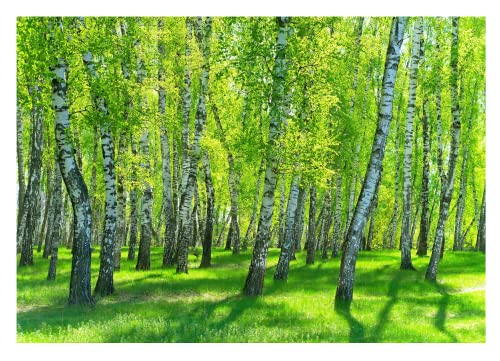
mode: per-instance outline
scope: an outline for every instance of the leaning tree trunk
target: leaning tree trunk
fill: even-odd
[[[62,203],[62,179],[57,160],[54,169],[54,185],[53,189],[54,193],[53,202],[53,216],[48,229],[48,234],[46,242],[50,242],[51,246],[50,255],[50,261],[47,280],[55,280],[58,256],[58,247],[61,236],[62,222],[62,214],[63,210]]]
[[[375,194],[371,205],[370,212],[370,220],[368,236],[366,242],[363,249],[370,251],[372,243],[374,230],[374,226],[378,205],[379,191],[381,183],[382,178],[383,170],[381,170],[377,183],[375,190]]]
[[[401,252],[401,260],[400,269],[404,270],[409,269],[414,270],[411,259],[411,246],[412,242],[411,231],[412,195],[412,176],[411,172],[412,162],[412,148],[414,128],[414,119],[416,104],[416,97],[420,50],[420,38],[422,31],[422,18],[417,18],[415,22],[411,57],[410,74],[408,102],[406,120],[403,177],[403,216],[400,242]]]
[[[338,283],[335,298],[336,304],[352,301],[354,281],[355,268],[361,237],[375,192],[376,184],[380,174],[385,150],[386,143],[392,117],[392,109],[394,94],[394,88],[400,57],[400,47],[403,40],[404,29],[407,19],[406,17],[393,17],[385,64],[382,91],[382,97],[379,105],[378,122],[368,167],[352,221],[348,232],[342,257]]]
[[[286,280],[288,275],[290,261],[292,253],[294,229],[294,225],[296,218],[296,212],[299,195],[299,176],[297,173],[293,179],[290,189],[289,197],[287,207],[285,230],[285,237],[282,245],[279,259],[274,276],[274,280]]]
[[[137,206],[137,192],[135,187],[132,187],[129,192],[130,204],[130,228],[129,241],[128,260],[135,260],[135,251],[137,242],[138,232]],[[130,136],[130,141],[132,153],[134,157],[137,155],[137,150],[135,141]],[[132,183],[136,182],[137,178],[135,169],[132,169],[131,179]]]
[[[315,225],[316,211],[316,186],[311,186],[310,189],[309,215],[308,224],[308,229],[306,245],[307,243],[307,249],[306,264],[314,264],[315,258],[315,234],[316,229]]]
[[[140,234],[138,258],[136,266],[136,270],[150,270],[150,250],[152,234],[152,207],[153,197],[151,185],[145,179],[144,184],[144,190],[142,198],[141,217],[141,229]],[[143,155],[143,161],[141,162],[141,166],[146,172],[150,172],[149,155],[149,131],[146,129],[140,139],[140,150]]]
[[[430,158],[430,143],[429,116],[429,104],[427,99],[425,99],[423,107],[424,111],[422,120],[423,124],[422,130],[423,134],[423,167],[421,191],[421,213],[417,255],[420,256],[426,256],[428,246],[427,241],[430,227],[429,206],[429,184]]]
[[[281,127],[285,119],[284,103],[286,82],[285,81],[288,67],[286,59],[287,37],[290,30],[289,25],[290,17],[277,17],[278,33],[276,44],[276,52],[275,63],[273,73],[273,90],[271,100],[270,120],[268,142],[269,145],[266,162],[266,172],[263,196],[261,207],[257,234],[251,262],[243,291],[245,295],[254,296],[262,294],[266,267],[268,250],[270,238],[270,229],[273,213],[276,183],[276,170],[278,161],[277,156],[277,147],[280,135]]]
[[[480,219],[477,236],[476,246],[476,250],[478,250],[484,253],[485,253],[486,245],[486,185],[485,185],[483,193],[481,208],[480,213]]]
[[[44,238],[44,244],[42,258],[48,259],[51,252],[51,241],[50,234],[51,232],[49,227],[53,224],[55,215],[54,212],[54,206],[55,198],[62,195],[55,194],[54,189],[57,176],[55,169],[49,173],[52,175],[46,179],[49,184],[48,190],[50,189],[51,196],[49,197],[48,206],[46,209],[46,214],[44,217],[44,224],[41,228],[46,230],[40,233],[40,239]],[[39,241],[39,247],[41,244]]]
[[[457,203],[457,208],[455,222],[454,242],[453,249],[455,251],[462,251],[464,244],[464,239],[462,231],[463,224],[463,217],[465,209],[465,203],[467,183],[467,168],[468,160],[469,144],[468,140],[470,137],[473,116],[471,114],[468,122],[466,140],[463,145],[462,168],[461,170],[460,181],[459,197]],[[475,99],[475,93],[474,96]]]
[[[189,171],[186,186],[182,193],[180,203],[179,231],[178,244],[177,266],[176,273],[188,273],[188,247],[191,234],[191,214],[190,210],[193,197],[197,174],[198,161],[201,153],[200,145],[204,127],[206,123],[207,114],[206,109],[206,97],[208,90],[208,85],[210,66],[209,58],[210,54],[211,17],[206,17],[200,46],[203,58],[200,82],[200,89],[199,100],[195,117],[195,126],[193,142],[190,147]],[[201,18],[197,20],[199,27],[202,27]]]
[[[461,125],[460,114],[460,108],[458,100],[458,35],[459,17],[452,17],[452,39],[450,65],[451,69],[450,80],[450,85],[452,116],[451,136],[452,136],[450,152],[448,164],[448,171],[445,182],[442,187],[439,216],[436,231],[432,253],[425,277],[428,280],[435,282],[443,244],[444,232],[445,223],[448,217],[449,209],[453,191],[455,171],[459,145]]]
[[[40,193],[41,176],[43,143],[43,108],[41,102],[41,84],[37,81],[35,85],[30,86],[28,88],[32,101],[32,121],[30,162],[28,184],[26,193],[23,200],[25,213],[23,216],[24,225],[21,229],[21,255],[19,265],[20,267],[33,264],[33,244],[37,238],[36,228],[40,213],[41,200]]]
[[[42,248],[42,244],[47,245],[46,238],[46,230],[48,219],[51,213],[51,205],[52,201],[51,199],[53,195],[52,190],[52,181],[53,175],[52,177],[53,170],[49,167],[47,167],[46,172],[46,179],[45,206],[43,212],[43,220],[41,225],[39,234],[38,238],[38,242],[37,253],[40,253]],[[49,140],[46,145],[50,150],[50,141]]]
[[[260,194],[262,175],[265,169],[265,160],[266,159],[262,158],[257,176],[256,188],[255,193],[251,217],[249,223],[242,245],[242,250],[245,251],[247,250],[248,242],[251,236],[255,231],[255,224],[257,213],[258,203]]]
[[[72,263],[68,304],[94,305],[94,301],[91,295],[91,227],[92,223],[90,202],[87,188],[82,175],[77,166],[74,156],[74,150],[71,142],[70,131],[70,117],[68,109],[67,82],[68,65],[64,58],[59,58],[51,69],[52,77],[52,103],[55,114],[55,134],[57,146],[57,153],[60,170],[73,206],[74,215],[73,228]]]
[[[208,154],[208,152],[204,151],[202,159],[205,178],[206,192],[207,199],[206,208],[206,222],[204,238],[202,244],[203,248],[202,257],[200,268],[205,268],[211,266],[211,253],[213,232],[214,220],[214,212],[215,192],[212,179]]]

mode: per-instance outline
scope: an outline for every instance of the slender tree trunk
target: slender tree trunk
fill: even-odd
[[[429,116],[429,104],[427,99],[425,98],[423,108],[424,108],[423,119],[422,118],[423,124],[423,167],[421,191],[421,208],[422,210],[421,214],[417,254],[419,256],[426,256],[427,254],[428,243],[427,241],[430,227],[429,220],[430,222],[429,211],[429,183],[430,161],[430,143]]]
[[[366,242],[366,243],[363,248],[364,249],[369,251],[372,249],[371,247],[373,239],[374,227],[374,226],[376,215],[378,205],[379,191],[381,183],[382,178],[383,170],[381,170],[377,183],[373,200],[371,205],[370,214],[370,220],[368,236]]]
[[[38,252],[40,252],[42,243],[44,244],[42,258],[47,259],[50,253],[50,230],[47,228],[53,223],[54,213],[54,199],[57,195],[54,194],[54,189],[55,185],[56,177],[55,171],[51,170],[47,172],[47,201],[44,218],[42,225],[42,229],[40,233],[39,249]]]
[[[286,59],[287,36],[290,31],[289,25],[290,17],[277,17],[278,30],[275,63],[273,73],[273,90],[271,100],[270,120],[268,142],[269,146],[266,161],[266,172],[263,196],[261,207],[257,234],[251,262],[243,291],[246,296],[256,296],[262,294],[266,267],[268,250],[270,237],[270,229],[273,213],[276,183],[277,151],[276,147],[279,141],[281,128],[285,118],[284,103],[287,71],[288,65]]]
[[[322,243],[321,244],[321,259],[328,259],[328,250],[329,232],[331,224],[331,187],[329,184],[326,192],[325,199],[325,207],[321,239]]]
[[[95,67],[93,55],[89,50],[83,56],[83,61],[87,68],[90,79],[90,85],[92,98],[92,102],[94,109],[99,116],[102,153],[103,159],[103,169],[105,184],[105,192],[106,196],[105,205],[105,214],[103,236],[100,251],[100,263],[99,274],[94,293],[104,297],[114,292],[113,278],[114,272],[114,260],[116,229],[116,184],[114,156],[114,146],[108,116],[108,108],[106,100],[94,90],[96,86],[95,82],[99,80]]]
[[[201,263],[199,268],[205,268],[211,266],[211,259],[212,239],[213,235],[214,215],[214,210],[215,192],[212,179],[208,154],[208,152],[204,151],[202,159],[205,178],[206,193],[207,197],[206,210],[206,222],[204,238],[202,245],[203,245],[203,250]]]
[[[301,243],[304,225],[305,208],[305,204],[307,195],[307,190],[303,186],[299,186],[299,196],[296,210],[294,226],[293,231],[293,244],[292,251],[291,260],[296,260],[295,254],[297,250],[300,251],[301,249]]]
[[[310,189],[309,214],[308,226],[307,241],[306,240],[307,249],[306,264],[314,264],[315,258],[315,235],[316,229],[315,225],[316,211],[316,186],[311,186]]]
[[[216,245],[219,247],[222,245],[222,241],[223,239],[224,233],[226,226],[229,221],[230,216],[230,212],[228,212],[225,216],[223,212],[223,223],[222,228],[219,234]]]
[[[42,248],[42,244],[47,244],[46,239],[46,230],[49,214],[51,214],[52,192],[53,184],[52,186],[52,181],[53,175],[52,177],[53,170],[49,167],[47,167],[46,174],[46,186],[45,206],[43,212],[44,215],[39,234],[38,241],[37,253],[40,253]],[[50,149],[50,141],[48,141],[47,147]]]
[[[391,222],[391,227],[392,227],[390,239],[388,247],[393,250],[395,246],[395,239],[398,223],[399,204],[400,190],[400,158],[399,153],[400,145],[400,113],[403,97],[401,92],[400,94],[398,104],[398,108],[396,120],[395,152],[395,178],[394,201],[393,216]]]
[[[260,164],[259,169],[257,176],[257,180],[253,206],[252,213],[249,223],[242,245],[242,250],[245,251],[247,250],[248,242],[251,236],[251,232],[253,235],[255,231],[255,220],[256,222],[258,203],[260,194],[262,175],[265,169],[265,160],[263,156]]]
[[[465,209],[465,205],[467,182],[467,167],[469,147],[468,140],[469,139],[472,126],[472,113],[468,123],[466,138],[465,136],[466,141],[463,144],[462,166],[461,170],[459,195],[457,203],[457,208],[455,220],[455,225],[454,240],[453,251],[462,251],[464,246],[463,241],[464,240],[462,232],[463,222],[463,217]]]
[[[367,220],[370,206],[374,196],[377,181],[379,177],[385,150],[386,142],[392,117],[392,111],[394,92],[394,88],[400,57],[400,47],[403,40],[404,29],[407,19],[406,17],[393,17],[385,64],[382,91],[382,97],[379,105],[378,122],[369,163],[362,189],[356,207],[353,219],[349,228],[343,253],[335,299],[337,305],[343,302],[348,302],[352,301],[356,260],[362,233]]]
[[[135,260],[135,251],[137,242],[138,234],[137,204],[137,192],[135,187],[132,187],[129,193],[130,203],[130,230],[129,241],[128,260]],[[135,141],[134,141],[131,136],[130,140],[132,155],[135,157],[137,154],[137,150]],[[136,182],[137,178],[135,169],[132,169],[131,180],[132,182]]]
[[[105,124],[101,125],[101,145],[102,149],[106,199],[105,202],[105,214],[103,236],[100,251],[100,266],[98,279],[93,293],[104,296],[114,293],[114,289],[113,278],[115,257],[114,259],[115,248],[116,226],[116,181],[114,167],[114,147],[111,133],[107,119]],[[103,115],[107,117],[107,109],[102,109]]]
[[[412,176],[411,172],[412,164],[412,147],[414,131],[414,119],[416,104],[416,96],[420,49],[420,38],[422,31],[422,19],[418,17],[415,21],[411,55],[410,76],[408,103],[406,118],[405,140],[404,153],[403,182],[403,219],[400,243],[401,247],[401,262],[400,269],[404,270],[409,269],[414,270],[411,259],[411,229],[412,197]]]
[[[116,219],[116,238],[114,244],[114,270],[119,271],[121,267],[121,248],[126,242],[126,192],[124,184],[124,174],[121,172],[117,172],[117,196]],[[121,163],[125,161],[124,157],[125,157],[127,151],[126,136],[125,132],[121,132],[118,147],[118,162]]]
[[[206,97],[208,90],[208,85],[210,66],[209,60],[210,56],[211,17],[206,17],[203,29],[203,35],[200,47],[202,51],[203,61],[200,82],[200,92],[195,121],[195,126],[193,142],[190,148],[189,173],[185,189],[182,193],[181,201],[179,227],[177,267],[176,273],[188,273],[188,246],[191,233],[191,223],[190,210],[196,181],[198,161],[201,153],[200,144],[207,116],[206,109]],[[198,27],[202,27],[201,18],[197,18]]]
[[[62,205],[62,180],[60,171],[56,159],[54,170],[54,185],[53,190],[54,194],[53,201],[53,213],[52,222],[49,224],[47,242],[50,242],[51,246],[50,255],[50,260],[47,280],[55,280],[58,256],[58,249],[59,241],[61,238],[63,208]]]
[[[478,250],[484,253],[485,253],[486,247],[486,184],[484,188],[483,194],[480,212],[480,219],[477,236],[476,246],[476,250]]]
[[[442,187],[439,216],[432,253],[425,277],[428,280],[435,282],[441,253],[444,244],[443,240],[444,236],[444,229],[448,214],[453,191],[456,163],[458,156],[458,151],[460,136],[461,125],[460,114],[460,107],[458,101],[458,35],[459,17],[452,17],[452,35],[451,56],[450,65],[451,69],[450,80],[450,85],[452,116],[452,126],[451,132],[452,138],[451,143],[450,154],[448,164],[448,173],[446,177],[446,181]]]
[[[287,206],[287,212],[285,230],[285,237],[282,245],[279,259],[274,277],[275,280],[286,280],[288,275],[290,261],[292,253],[294,229],[294,225],[296,218],[296,212],[299,195],[299,176],[297,173],[293,179],[290,190]]]
[[[23,125],[21,111],[19,104],[17,104],[16,122],[17,130],[16,152],[17,156],[18,188],[19,186],[18,197],[18,203],[17,226],[17,247],[19,251],[21,247],[21,241],[24,223],[24,209],[23,204],[26,191],[24,164],[23,139]]]
[[[142,198],[141,215],[141,229],[140,234],[138,258],[136,266],[136,270],[150,270],[150,250],[152,234],[152,203],[153,199],[152,188],[148,181],[144,181],[144,189]],[[140,150],[144,157],[143,163],[141,161],[141,166],[148,174],[150,170],[149,155],[149,131],[146,129],[143,133],[140,139]]]
[[[285,230],[285,179],[284,174],[281,174],[280,181],[280,202],[279,209],[278,232],[278,243],[276,247],[281,248],[282,245],[284,240]]]
[[[26,209],[24,229],[22,228],[21,254],[19,266],[33,265],[33,245],[36,241],[38,235],[36,231],[38,220],[40,216],[41,198],[40,192],[43,145],[43,108],[41,102],[41,81],[37,80],[34,85],[32,85],[28,88],[32,102],[32,121],[30,162],[28,184],[26,193],[23,199],[24,203],[23,209]]]
[[[92,239],[94,243],[97,243],[99,238],[99,230],[98,226],[100,217],[99,212],[100,206],[98,205],[97,194],[97,168],[99,145],[99,133],[97,125],[94,125],[93,130],[93,149],[91,181],[91,198],[92,220]]]
[[[335,206],[334,223],[334,227],[332,241],[332,258],[338,257],[338,253],[340,246],[340,242],[342,234],[341,227],[341,213],[342,191],[342,177],[341,173],[338,173],[336,181],[336,197]]]
[[[74,214],[73,228],[74,236],[72,248],[72,264],[70,280],[70,286],[68,304],[94,305],[94,301],[91,295],[91,276],[90,272],[91,260],[91,211],[87,187],[75,161],[73,147],[69,136],[70,118],[68,108],[67,81],[68,66],[64,58],[59,58],[51,70],[52,74],[52,103],[55,114],[55,132],[59,165],[63,179],[73,206]]]

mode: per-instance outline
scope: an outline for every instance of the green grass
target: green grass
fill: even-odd
[[[250,250],[234,257],[229,251],[213,250],[213,267],[209,269],[197,269],[199,263],[191,254],[189,275],[176,275],[174,267],[161,269],[161,248],[153,248],[152,253],[152,270],[136,272],[134,261],[126,261],[126,250],[122,249],[122,269],[115,274],[115,295],[98,300],[94,309],[66,306],[70,271],[70,252],[61,248],[56,282],[46,281],[48,262],[35,253],[35,265],[17,270],[17,342],[485,342],[485,257],[482,253],[462,252],[447,252],[440,265],[437,284],[426,282],[424,276],[428,258],[413,258],[417,272],[399,270],[399,251],[361,252],[358,259],[353,303],[349,311],[335,312],[333,305],[340,259],[317,260],[313,266],[305,266],[305,252],[298,253],[297,261],[292,261],[288,282],[279,282],[272,279],[279,254],[279,249],[270,249],[263,297],[249,298],[241,295],[251,256]],[[92,286],[94,288],[98,271],[98,252],[93,252]]]

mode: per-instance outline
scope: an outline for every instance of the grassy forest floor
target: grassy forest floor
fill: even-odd
[[[162,248],[152,248],[151,272],[135,271],[135,261],[125,261],[127,249],[123,248],[121,270],[115,274],[115,295],[99,300],[93,309],[66,307],[71,261],[70,250],[61,248],[56,282],[46,281],[48,262],[35,252],[35,265],[17,270],[17,342],[485,342],[485,255],[477,252],[447,252],[441,262],[436,285],[423,280],[429,257],[413,259],[417,272],[399,270],[399,251],[383,251],[361,252],[358,259],[353,304],[348,312],[335,312],[333,305],[340,259],[320,260],[319,253],[315,265],[305,266],[305,252],[297,253],[297,260],[292,262],[288,282],[273,281],[273,276],[279,255],[279,249],[270,249],[263,297],[248,298],[241,295],[251,256],[250,250],[236,256],[221,249],[213,250],[212,269],[198,269],[199,260],[190,254],[190,269],[188,275],[176,275],[174,267],[161,269]],[[94,250],[92,264],[92,288],[95,284],[98,273],[98,250]]]

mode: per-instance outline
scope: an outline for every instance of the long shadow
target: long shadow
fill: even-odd
[[[383,328],[387,322],[388,317],[391,310],[397,301],[398,299],[398,293],[401,286],[400,284],[402,277],[403,273],[401,271],[396,273],[396,275],[391,281],[389,285],[388,294],[387,294],[390,298],[379,313],[377,317],[377,323],[375,327],[372,335],[370,338],[370,342],[379,342]],[[383,269],[388,268],[386,265]]]
[[[336,302],[335,307],[335,312],[341,316],[345,318],[348,323],[350,329],[349,336],[349,343],[358,343],[369,342],[365,337],[365,333],[364,326],[356,319],[352,315],[350,309],[351,303],[347,302]]]
[[[437,290],[442,296],[439,302],[438,306],[438,310],[435,317],[434,326],[440,331],[450,338],[450,342],[458,342],[458,340],[454,334],[448,330],[445,326],[447,315],[447,308],[449,304],[450,299],[450,295],[447,291],[446,288],[436,282],[435,286]]]

